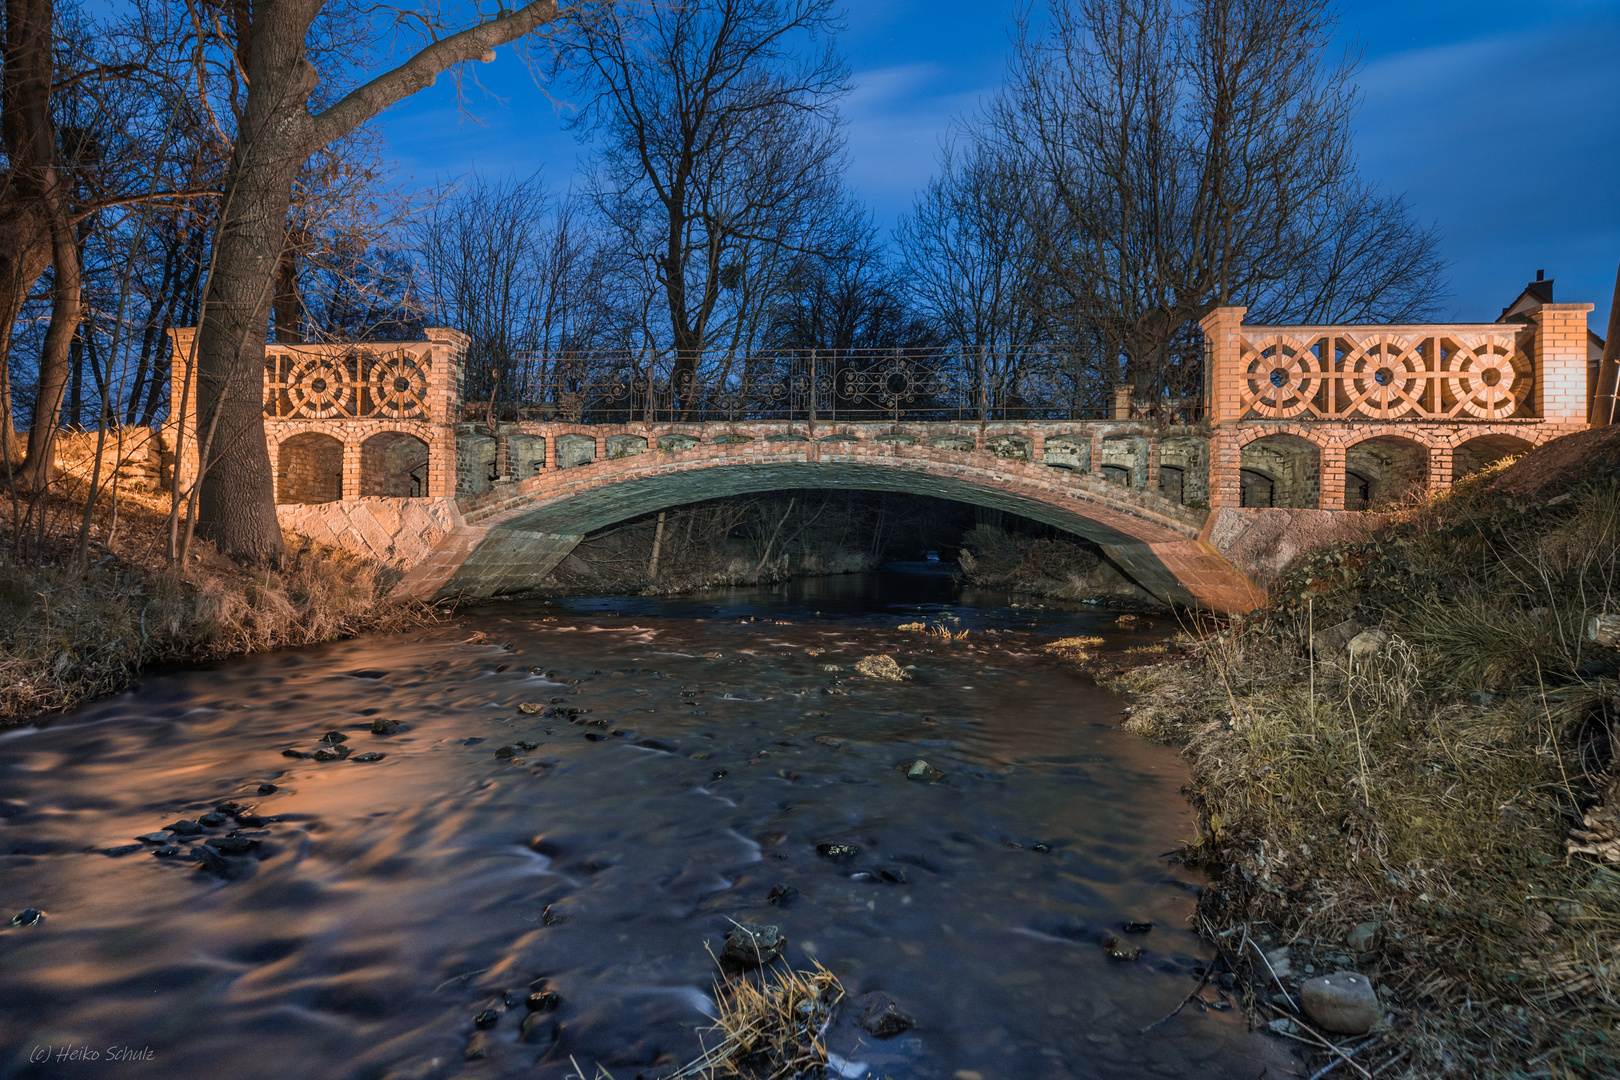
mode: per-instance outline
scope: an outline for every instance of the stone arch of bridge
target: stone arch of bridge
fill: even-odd
[[[675,458],[654,453],[606,459],[545,473],[462,502],[467,525],[447,538],[431,557],[411,570],[408,588],[418,596],[481,595],[520,590],[536,584],[589,532],[666,508],[717,497],[796,489],[847,489],[927,495],[1012,512],[1093,540],[1118,568],[1163,602],[1227,612],[1247,611],[1263,599],[1262,593],[1197,534],[1206,515],[1145,491],[1033,462],[955,452],[929,446],[874,443],[835,453],[823,445],[799,443],[704,444]]]

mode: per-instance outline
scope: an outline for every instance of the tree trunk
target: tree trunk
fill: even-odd
[[[55,267],[52,312],[40,360],[34,412],[28,440],[28,457],[20,477],[23,486],[38,491],[50,483],[54,442],[70,364],[70,347],[79,323],[81,307],[78,248],[71,220],[69,194],[60,165],[59,141],[52,111],[54,0],[6,0],[3,98],[0,102],[0,125],[12,169],[11,181],[20,199],[34,205],[49,233],[51,259]]]
[[[213,271],[206,293],[196,345],[197,401],[195,437],[200,456],[197,531],[231,558],[253,565],[277,565],[283,551],[263,421],[262,380],[266,333],[285,237],[285,227],[294,180],[316,142],[307,102],[318,81],[304,48],[309,26],[321,6],[314,0],[280,0],[255,6],[251,38],[250,88],[228,175]],[[262,87],[276,93],[254,93]]]
[[[13,187],[0,196],[0,221],[6,222],[0,234],[0,473],[22,462],[21,446],[16,436],[9,372],[9,352],[13,330],[30,290],[49,265],[51,248],[48,229],[36,206],[18,198]]]
[[[282,547],[263,421],[262,384],[266,334],[284,248],[293,182],[310,154],[350,132],[392,104],[432,84],[437,74],[460,62],[492,55],[492,50],[558,17],[556,0],[537,0],[436,40],[394,68],[366,82],[315,117],[307,106],[319,77],[304,53],[310,27],[325,0],[275,0],[252,5],[249,39],[248,90],[225,187],[219,229],[196,342],[198,482],[196,528],[229,557],[258,566],[279,562]]]

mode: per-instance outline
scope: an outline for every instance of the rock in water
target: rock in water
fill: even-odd
[[[865,657],[856,663],[855,668],[858,672],[869,677],[891,681],[902,681],[910,678],[909,673],[902,669],[892,657],[886,654]]]
[[[903,1012],[892,997],[880,990],[865,995],[855,1003],[862,1009],[860,1027],[878,1039],[891,1038],[913,1028],[914,1020]]]
[[[560,1007],[560,997],[555,991],[547,990],[541,990],[528,994],[525,1000],[525,1005],[530,1012],[546,1012],[553,1011]]]
[[[800,892],[794,887],[783,883],[778,883],[771,888],[767,896],[768,902],[779,906],[789,904]]]
[[[769,964],[781,955],[786,944],[786,937],[777,926],[768,924],[738,923],[728,932],[720,954],[722,964],[736,970],[747,970]]]
[[[932,766],[924,760],[918,759],[907,768],[906,775],[909,780],[933,783],[941,781],[945,778],[945,774]]]
[[[379,717],[373,720],[370,730],[372,734],[383,735],[391,735],[397,733],[401,728],[401,724],[397,721],[390,719]]]
[[[234,836],[210,837],[205,843],[225,855],[241,855],[249,853],[259,846],[259,841],[253,837]]]
[[[369,763],[382,760],[385,756],[382,752],[366,752],[355,756],[352,760],[361,763]]]
[[[173,833],[183,836],[195,835],[203,831],[203,827],[196,822],[188,819],[181,819],[163,828]]]
[[[318,748],[312,755],[314,760],[324,762],[344,759],[350,751],[349,747],[339,744],[329,744]]]
[[[859,846],[840,843],[824,843],[817,845],[816,849],[818,854],[824,857],[837,860],[852,858],[859,854]]]
[[[322,737],[322,742],[329,744],[337,744],[347,741],[347,735],[340,731],[334,730],[330,730]]]
[[[487,1029],[497,1025],[501,1014],[494,1009],[484,1009],[473,1017],[473,1023],[477,1029]]]
[[[19,911],[11,920],[11,926],[35,926],[41,924],[46,917],[46,913],[38,909],[29,908]]]
[[[1307,980],[1301,986],[1299,995],[1304,1012],[1320,1027],[1330,1032],[1353,1035],[1364,1034],[1381,1021],[1382,1011],[1375,990],[1366,976],[1353,972],[1338,972]]]
[[[1109,956],[1116,960],[1133,961],[1140,957],[1141,948],[1115,935],[1110,934],[1103,938],[1101,945]]]

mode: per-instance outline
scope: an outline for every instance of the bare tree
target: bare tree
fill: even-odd
[[[1326,0],[1051,0],[1044,37],[1022,24],[1006,89],[990,109],[985,137],[1013,161],[1043,210],[1027,220],[1037,247],[1030,265],[1038,287],[1030,291],[1055,340],[1092,355],[1096,378],[1128,381],[1157,395],[1195,392],[1201,382],[1196,321],[1220,303],[1245,303],[1259,320],[1411,319],[1429,313],[1440,298],[1443,279],[1435,232],[1416,227],[1401,199],[1382,194],[1358,178],[1351,144],[1355,59],[1327,57],[1334,21]]]
[[[250,563],[277,563],[282,549],[264,430],[259,381],[268,322],[296,178],[311,154],[350,133],[385,108],[431,84],[439,74],[472,59],[493,59],[495,47],[520,39],[560,16],[556,0],[536,0],[514,11],[477,4],[442,10],[424,7],[394,10],[396,25],[419,27],[428,42],[396,66],[372,77],[327,106],[314,96],[321,81],[308,53],[312,34],[328,0],[276,0],[252,5],[247,42],[239,25],[234,52],[247,57],[245,87],[234,120],[234,144],[196,343],[198,445],[201,474],[194,497],[196,527],[231,557]],[[347,13],[362,25],[373,26],[375,17],[355,8]]]
[[[585,30],[560,59],[577,69],[585,100],[576,127],[600,143],[596,203],[660,291],[675,359],[672,373],[678,386],[695,374],[700,357],[716,340],[736,346],[757,326],[765,295],[756,276],[780,270],[780,254],[814,247],[826,220],[840,210],[842,154],[833,105],[846,88],[846,72],[828,37],[836,27],[829,0],[718,0],[714,4],[622,5]]]
[[[604,298],[607,255],[586,227],[572,197],[552,197],[538,177],[517,181],[491,181],[474,175],[461,183],[456,190],[432,202],[411,230],[425,298],[436,317],[468,334],[471,340],[465,365],[468,400],[510,401],[522,398],[525,388],[549,375],[552,360],[579,360],[599,345],[607,322]]]

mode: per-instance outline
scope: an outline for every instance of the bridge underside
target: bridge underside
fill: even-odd
[[[468,524],[456,529],[407,576],[407,587],[421,597],[482,596],[522,590],[538,584],[589,532],[669,507],[725,496],[794,489],[834,489],[895,492],[937,497],[1006,511],[1040,521],[1097,543],[1118,568],[1164,603],[1229,612],[1250,610],[1264,595],[1208,544],[1197,540],[1199,516],[1156,496],[1033,463],[999,462],[990,468],[916,449],[886,455],[885,461],[811,460],[806,452],[754,455],[747,461],[719,459],[675,465],[632,460],[552,472],[463,505]]]

